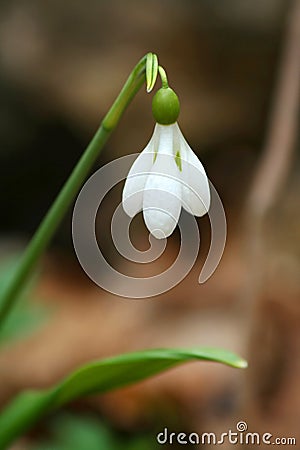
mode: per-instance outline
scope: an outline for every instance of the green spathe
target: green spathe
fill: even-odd
[[[176,122],[179,115],[180,109],[180,105],[179,100],[175,92],[171,88],[167,87],[163,87],[157,91],[153,99],[152,104],[152,109],[153,115],[157,123],[164,125],[168,125],[172,124]]]

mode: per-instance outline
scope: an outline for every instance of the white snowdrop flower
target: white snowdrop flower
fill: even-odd
[[[123,191],[122,202],[124,211],[132,218],[142,210],[145,223],[150,232],[158,239],[170,236],[177,225],[182,207],[190,213],[196,216],[202,216],[207,213],[210,205],[210,195],[208,179],[201,163],[186,141],[176,121],[179,113],[179,102],[175,93],[169,88],[162,88],[156,94],[153,100],[153,113],[157,122],[152,136],[148,144],[135,161],[128,174]]]

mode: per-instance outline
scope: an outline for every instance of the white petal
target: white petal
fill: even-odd
[[[182,190],[182,205],[185,210],[196,216],[202,216],[208,212],[210,204],[210,193],[208,179],[203,166],[196,155],[189,146],[183,136],[180,129],[177,124],[177,130],[180,148],[181,160],[182,165],[181,178],[183,183]]]
[[[159,134],[157,128],[155,127],[153,134],[148,144],[134,162],[127,176],[124,187],[122,197],[122,206],[127,215],[134,217],[138,212],[142,210],[143,198],[143,191],[154,160],[155,153],[153,152],[157,151],[157,147]]]
[[[176,124],[167,125],[163,125],[157,124],[156,125],[154,133],[157,133],[158,139],[157,143],[158,147],[158,151],[160,155],[163,154],[171,156],[174,155],[173,150],[173,145],[174,133],[176,130]]]
[[[157,156],[155,162],[147,179],[144,192],[143,205],[143,214],[146,225],[150,232],[158,239],[170,236],[177,225],[181,209],[181,187],[180,172],[176,164],[173,152],[173,125],[167,126],[159,125],[160,129],[160,136]]]

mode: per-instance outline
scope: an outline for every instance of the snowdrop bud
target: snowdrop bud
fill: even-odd
[[[152,105],[152,109],[153,115],[157,123],[164,125],[168,125],[172,124],[176,122],[179,115],[180,107],[179,99],[176,94],[171,88],[167,87],[163,87],[158,90],[153,98]]]

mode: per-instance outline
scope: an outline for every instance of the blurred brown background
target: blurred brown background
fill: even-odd
[[[180,125],[191,146],[201,159],[224,203],[228,222],[228,241],[221,264],[212,278],[202,286],[196,282],[209,244],[209,226],[206,218],[198,221],[204,236],[199,260],[190,274],[179,286],[157,298],[141,301],[124,300],[109,294],[96,287],[83,273],[73,252],[70,233],[71,210],[41,265],[41,274],[33,296],[35,302],[51,310],[51,318],[32,335],[3,345],[0,357],[0,398],[3,403],[23,388],[47,386],[81,363],[120,352],[152,347],[219,346],[235,351],[248,358],[251,367],[244,372],[212,364],[193,363],[115,393],[78,402],[68,409],[81,412],[91,411],[118,432],[151,434],[155,449],[155,433],[167,425],[172,430],[225,432],[240,420],[246,420],[251,431],[272,433],[276,436],[297,436],[300,417],[300,343],[299,274],[300,262],[299,207],[299,129],[298,125],[300,32],[299,1],[275,0],[228,0],[100,1],[2,1],[0,7],[0,122],[1,260],[23,248],[51,203],[135,64],[148,50],[156,53],[181,101]],[[129,107],[94,169],[119,156],[140,151],[152,133],[151,97],[142,90]],[[23,440],[18,448],[31,448],[44,432],[43,428]],[[136,221],[137,235],[143,240],[146,232],[141,222]],[[176,234],[169,242],[170,258],[178,243]],[[120,200],[121,186],[114,196],[116,206]],[[104,244],[109,257],[112,244]]]

